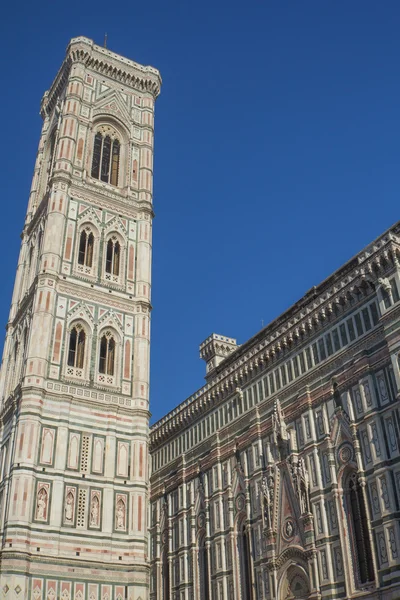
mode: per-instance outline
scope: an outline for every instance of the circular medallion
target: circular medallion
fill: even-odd
[[[198,516],[197,521],[198,528],[201,529],[205,527],[205,517],[204,513],[200,513]]]
[[[284,522],[282,529],[282,534],[285,540],[289,541],[293,539],[294,536],[296,531],[296,527],[295,523],[291,517]]]
[[[235,506],[236,504],[236,509],[238,512],[243,510],[245,505],[245,500],[243,495],[239,495],[236,499]]]
[[[338,458],[340,463],[345,464],[349,462],[353,459],[353,452],[352,447],[348,444],[344,444],[346,445],[342,445],[338,452]]]

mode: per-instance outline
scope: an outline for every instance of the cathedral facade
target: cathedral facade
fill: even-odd
[[[148,600],[149,579],[147,510],[148,502],[148,449],[152,207],[154,104],[162,83],[157,69],[143,66],[96,45],[83,36],[70,41],[63,64],[40,106],[43,124],[25,223],[6,337],[1,374],[0,485],[0,524],[2,537],[0,562],[0,588],[3,599],[67,600]]]
[[[151,477],[150,521],[151,598],[157,600],[267,600],[359,598],[393,600],[400,598],[400,411],[400,223],[396,224],[321,284],[311,290],[291,308],[240,347],[234,339],[213,334],[200,345],[200,355],[206,362],[206,385],[150,428]]]

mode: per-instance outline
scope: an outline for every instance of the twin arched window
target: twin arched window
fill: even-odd
[[[106,280],[112,281],[118,283],[121,270],[122,246],[116,235],[111,235],[106,242],[105,249],[105,255],[104,276]],[[92,269],[95,262],[95,238],[90,226],[86,226],[80,233],[78,251],[78,271],[93,275]]]
[[[94,235],[88,226],[81,232],[79,244],[78,259],[78,264],[90,268],[93,266]]]
[[[68,351],[67,360],[67,374],[83,378],[85,369],[85,349],[87,341],[87,337],[83,327],[79,322],[72,327],[69,333]],[[115,383],[114,377],[116,369],[116,342],[112,332],[108,330],[100,337],[99,352],[99,360],[98,364],[99,382]],[[108,376],[106,379],[102,376]]]
[[[119,242],[115,236],[114,236],[109,239],[107,243],[106,254],[106,264],[105,269],[107,274],[119,276],[120,266],[121,247]]]
[[[68,366],[78,369],[83,369],[84,362],[86,335],[81,324],[76,324],[70,332],[69,342],[68,357],[67,362]]]
[[[113,139],[108,135],[103,135],[97,131],[94,140],[91,176],[94,178],[110,184],[116,186],[118,185],[118,181],[120,154],[120,144],[119,140],[115,138]]]
[[[113,335],[108,330],[101,338],[100,344],[99,367],[99,373],[107,375],[112,376],[114,375],[115,365],[115,341]]]

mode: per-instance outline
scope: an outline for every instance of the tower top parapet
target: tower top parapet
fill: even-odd
[[[76,66],[81,65],[94,75],[98,74],[105,78],[113,80],[125,88],[150,94],[155,100],[160,92],[162,81],[160,73],[157,69],[151,66],[145,66],[94,43],[94,41],[84,36],[80,36],[71,39],[66,50],[66,56],[51,86],[42,98],[41,113],[43,118],[52,111],[65,85],[71,71]]]
[[[206,363],[206,379],[208,379],[212,374],[215,368],[238,347],[236,339],[231,338],[213,333],[205,341],[201,343],[199,348],[200,356]]]
[[[104,47],[98,45],[92,40],[84,36],[81,36],[71,39],[67,48],[67,54],[72,51],[83,50],[87,52],[94,58],[103,58],[103,60],[109,60],[116,61],[125,65],[129,69],[134,69],[144,73],[150,73],[158,77],[161,83],[161,77],[159,72],[155,67],[142,65],[134,61],[116,53]]]

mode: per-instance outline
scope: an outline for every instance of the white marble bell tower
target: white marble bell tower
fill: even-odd
[[[84,37],[72,38],[59,72],[41,104],[43,124],[24,229],[6,337],[1,374],[0,489],[1,562],[0,585],[4,600],[20,598],[78,600],[147,600],[149,593],[148,536],[148,424],[152,225],[154,105],[161,86],[160,72],[118,55]]]

